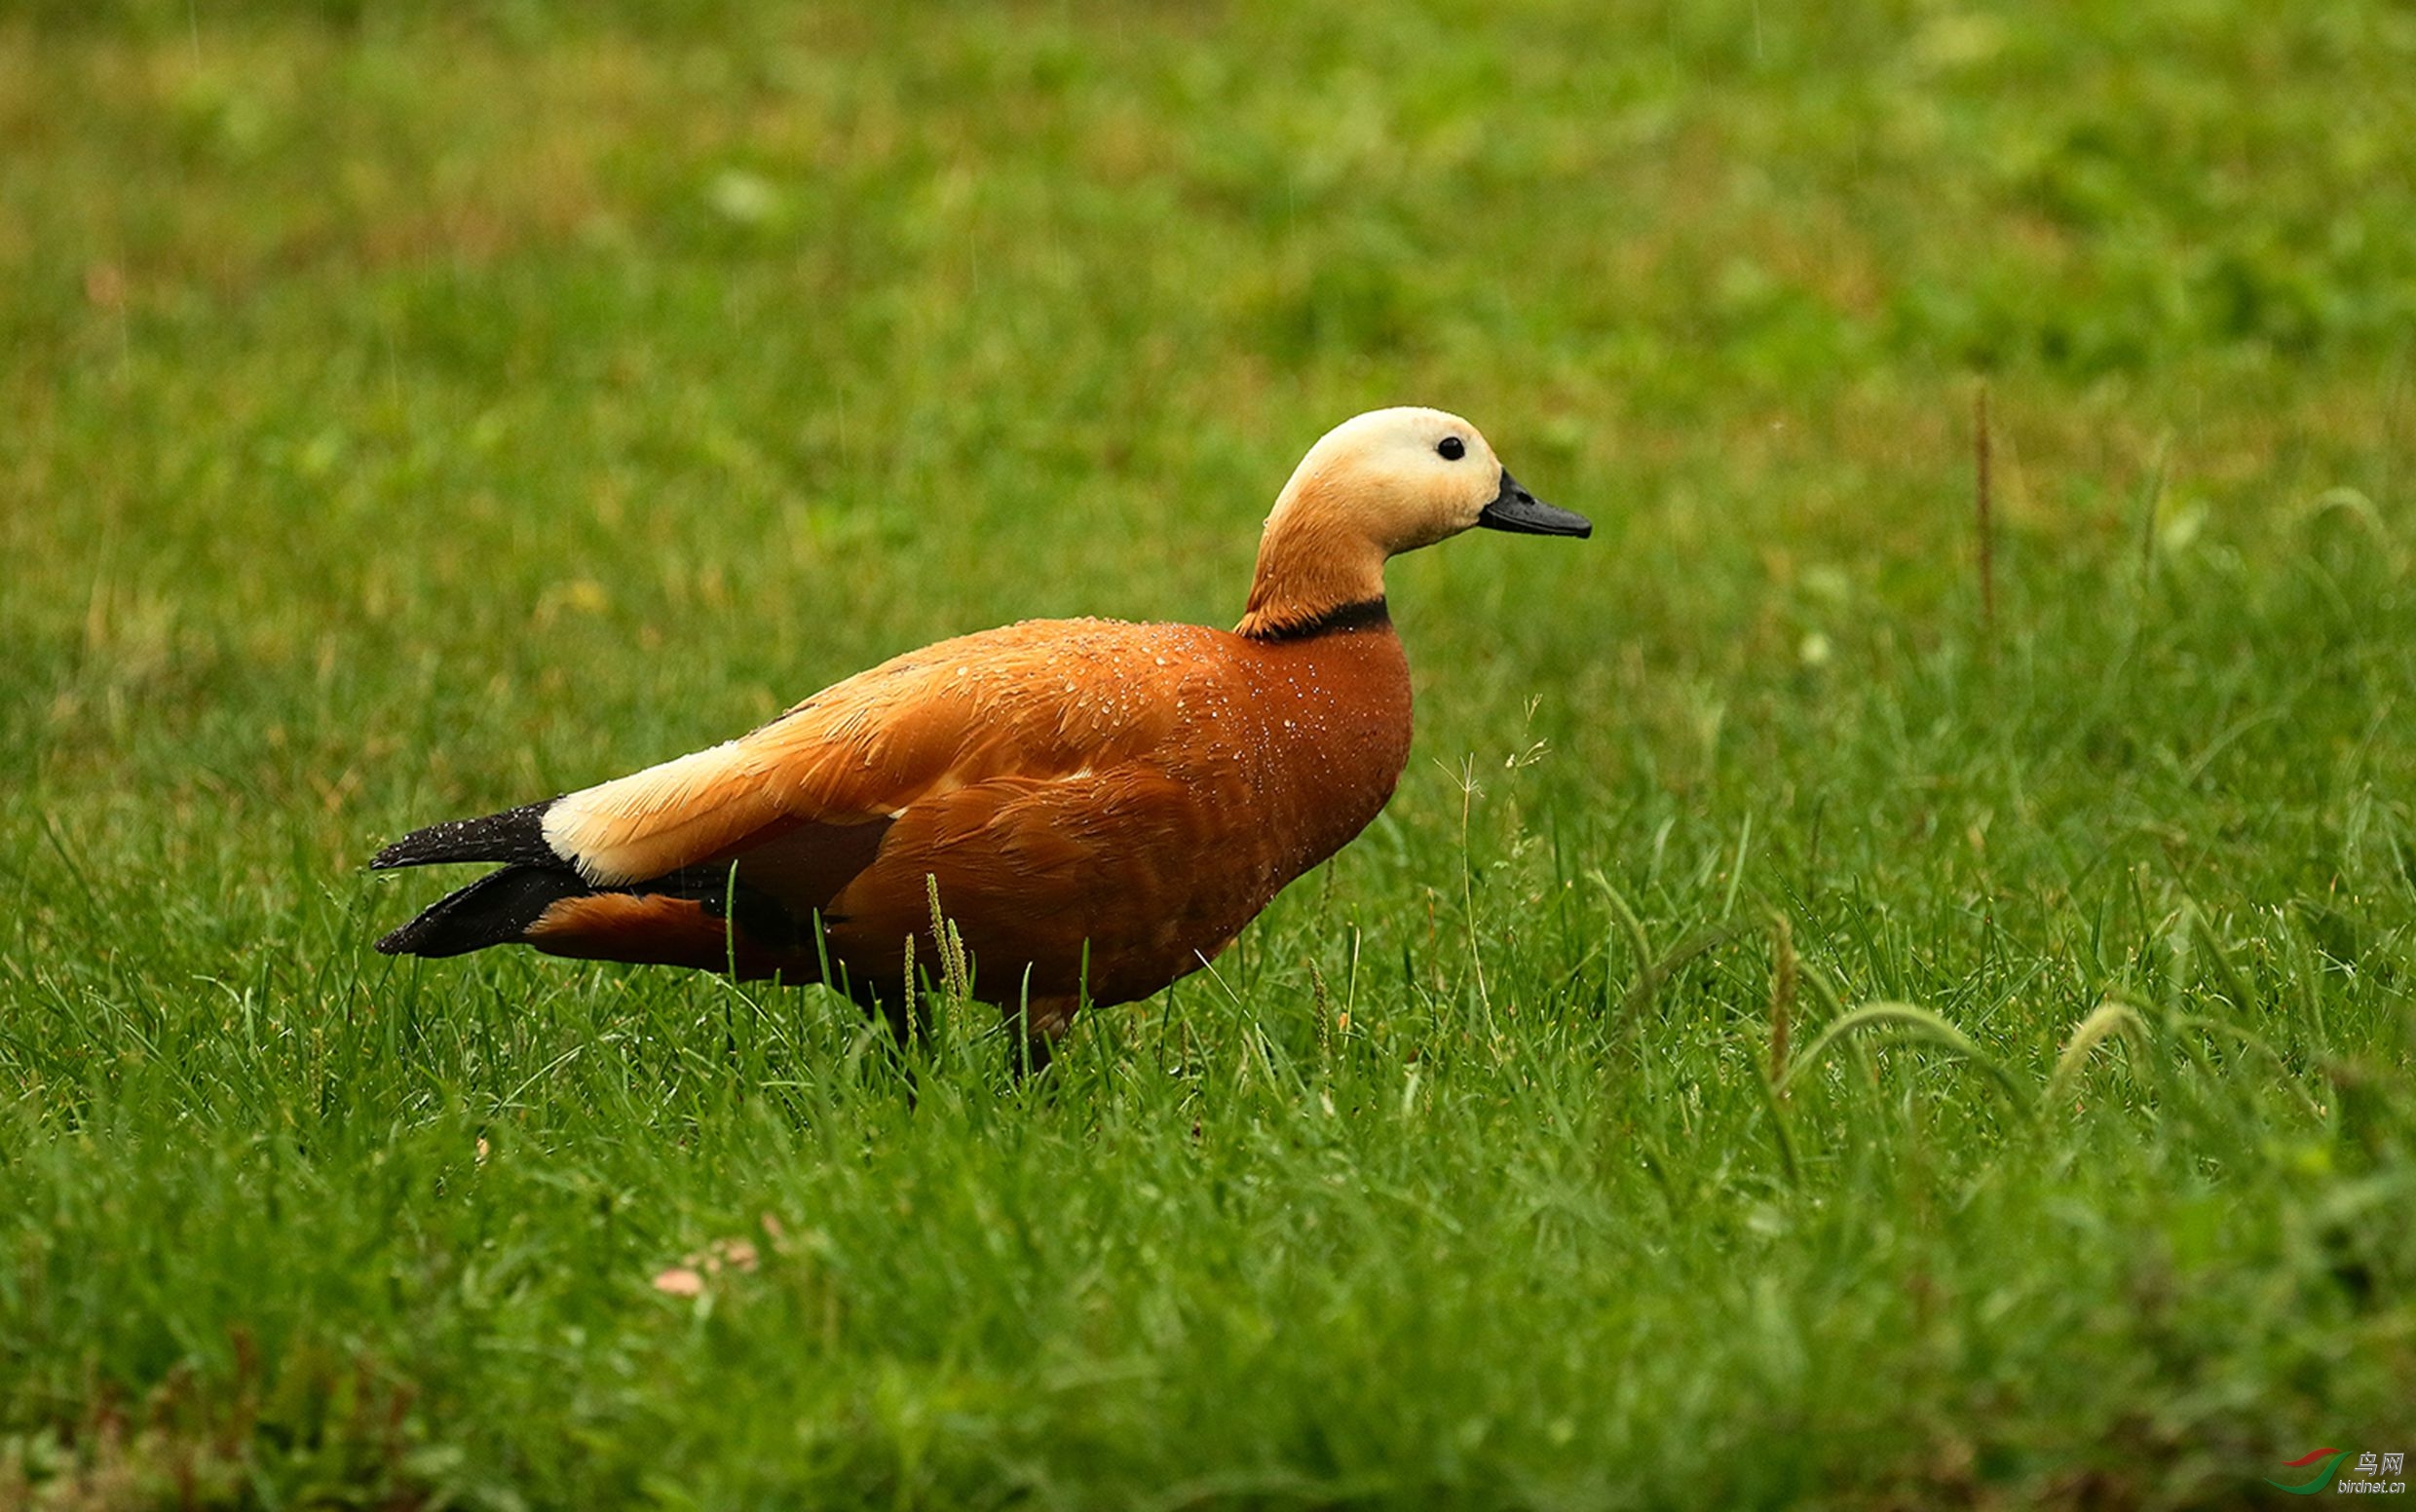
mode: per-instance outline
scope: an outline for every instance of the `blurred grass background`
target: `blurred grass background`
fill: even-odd
[[[456,1505],[2220,1504],[2320,1443],[2394,1449],[2416,1428],[2410,1233],[2411,466],[2416,460],[2416,15],[2397,5],[1297,7],[78,6],[34,0],[0,19],[0,1504]],[[833,999],[520,958],[397,966],[364,947],[440,883],[369,884],[359,860],[404,827],[578,785],[725,737],[819,685],[941,634],[1055,613],[1232,622],[1272,491],[1326,426],[1392,401],[1466,413],[1536,491],[1597,519],[1588,545],[1472,539],[1395,564],[1391,595],[1418,682],[1418,753],[1386,818],[1275,907],[1212,979],[1088,1024],[1047,1085],[1011,1090],[967,1023],[907,1088]],[[1774,1092],[1773,1001],[1804,1044],[1867,1000],[1919,1002],[1970,1036],[1969,1056],[1874,1026]],[[1973,398],[1991,402],[1998,608],[1988,628],[1974,567]],[[648,1278],[740,1234],[757,1258],[674,1300]],[[2075,1025],[2108,1000],[2133,1016],[2054,1078]]]

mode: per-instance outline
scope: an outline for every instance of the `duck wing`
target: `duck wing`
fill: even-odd
[[[981,810],[1002,782],[1050,782],[1144,767],[1175,729],[1187,681],[1213,673],[1215,632],[1191,626],[1071,621],[1032,622],[946,641],[900,657],[828,688],[746,736],[592,787],[489,815],[428,826],[389,846],[370,862],[374,869],[472,861],[501,862],[506,867],[446,897],[379,943],[385,952],[444,956],[525,939],[556,952],[711,964],[725,948],[720,915],[737,905],[747,930],[802,947],[801,926],[872,865],[896,822]]]
[[[827,897],[870,858],[879,834],[919,804],[999,778],[1049,779],[1142,760],[1173,732],[1178,704],[1172,689],[1198,659],[1190,626],[1037,621],[936,643],[836,684],[743,737],[552,801],[538,817],[544,848],[594,888],[623,887],[749,855],[751,870],[778,868],[800,874],[795,891]]]

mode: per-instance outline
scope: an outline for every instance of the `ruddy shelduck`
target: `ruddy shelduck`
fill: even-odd
[[[503,863],[377,942],[381,952],[439,958],[515,942],[557,956],[676,965],[834,985],[904,1030],[910,997],[949,960],[934,933],[934,900],[971,966],[973,996],[1007,1009],[1040,1054],[1081,1004],[1142,1000],[1217,957],[1283,888],[1352,840],[1388,802],[1410,753],[1413,698],[1404,652],[1386,614],[1385,561],[1473,528],[1587,537],[1586,518],[1539,502],[1514,480],[1469,422],[1430,408],[1399,407],[1360,415],[1323,435],[1298,466],[1266,520],[1245,613],[1235,629],[1093,620],[1033,621],[943,641],[833,685],[742,737],[577,792],[408,834],[373,858],[377,869],[455,862]]]

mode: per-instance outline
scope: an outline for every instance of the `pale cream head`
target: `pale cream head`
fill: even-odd
[[[1280,496],[1268,524],[1271,531],[1287,511],[1323,509],[1339,514],[1390,555],[1427,546],[1475,526],[1479,513],[1496,495],[1502,468],[1483,435],[1468,421],[1439,410],[1405,406],[1364,413],[1331,430],[1308,450]]]
[[[1244,634],[1265,635],[1292,632],[1340,609],[1374,604],[1383,596],[1382,563],[1393,555],[1426,547],[1480,525],[1534,533],[1581,535],[1591,529],[1581,517],[1538,503],[1510,477],[1480,432],[1466,420],[1440,410],[1406,406],[1367,412],[1334,428],[1310,448],[1280,494],[1265,526],[1247,613],[1239,628]]]

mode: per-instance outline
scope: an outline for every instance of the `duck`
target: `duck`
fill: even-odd
[[[837,989],[905,1038],[920,992],[952,970],[963,995],[1004,1011],[1026,1068],[1041,1065],[1079,1008],[1143,1001],[1219,957],[1284,888],[1356,838],[1391,798],[1412,747],[1412,690],[1406,654],[1386,610],[1386,561],[1474,529],[1584,539],[1586,517],[1541,502],[1514,479],[1473,424],[1439,409],[1403,406],[1357,415],[1310,446],[1265,517],[1245,610],[1235,627],[1084,619],[1029,621],[940,641],[833,684],[740,737],[571,793],[412,831],[375,853],[372,870],[480,862],[493,868],[376,941],[384,954],[441,959],[511,944],[558,957],[694,969]]]

